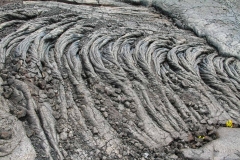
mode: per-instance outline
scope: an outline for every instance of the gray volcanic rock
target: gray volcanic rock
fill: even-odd
[[[42,160],[51,159],[58,160],[99,159],[182,159],[196,155],[189,155],[187,151],[182,154],[182,149],[191,148],[198,148],[218,138],[215,130],[220,126],[225,126],[226,121],[231,119],[237,128],[240,123],[240,95],[240,61],[233,56],[225,57],[207,43],[205,39],[197,37],[192,31],[180,29],[173,24],[172,20],[150,8],[118,3],[114,5],[85,5],[77,5],[55,2],[32,2],[28,1],[21,5],[0,8],[0,74],[2,78],[0,90],[1,94],[0,117],[0,159],[15,158],[21,149],[21,158]],[[232,150],[228,150],[229,154],[233,154]]]
[[[30,159],[35,159],[36,155],[35,149],[33,147],[30,140],[29,139],[26,134],[23,126],[21,121],[19,121],[16,117],[9,113],[9,106],[12,104],[7,100],[5,100],[1,95],[0,97],[0,148],[0,159],[7,160],[14,159],[23,160]],[[3,92],[2,87],[0,87],[0,94],[4,93]],[[2,79],[0,77],[0,85],[4,84],[3,83]]]
[[[122,2],[121,0],[120,1],[118,0],[58,0],[56,1],[63,2],[73,4],[80,4],[95,5],[110,6],[131,6],[127,4]]]
[[[184,156],[187,158],[199,160],[204,160],[221,159],[232,160],[236,160],[240,159],[240,129],[238,128],[219,128],[217,131],[219,135],[219,138],[198,149],[184,149],[183,152]]]
[[[201,37],[205,37],[209,43],[216,47],[221,55],[228,56],[232,56],[236,57],[240,59],[240,30],[239,26],[240,22],[240,1],[236,0],[124,0],[127,2],[143,4],[149,6],[153,6],[159,9],[164,13],[168,15],[174,19],[176,24],[181,27],[193,30],[197,35]]]

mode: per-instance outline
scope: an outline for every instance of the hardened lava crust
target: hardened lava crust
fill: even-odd
[[[225,57],[219,54],[217,50],[208,44],[205,39],[197,37],[193,32],[181,29],[175,26],[171,20],[154,9],[126,4],[121,7],[120,2],[116,5],[76,5],[57,2],[28,2],[23,5],[18,5],[0,8],[0,72],[1,76],[0,99],[0,159],[39,160],[78,160],[85,159],[103,160],[110,159],[187,159],[200,154],[199,150],[203,146],[210,146],[205,153],[214,153],[210,145],[234,142],[239,143],[239,138],[234,139],[231,135],[239,134],[238,125],[240,121],[240,61],[232,56]],[[233,149],[219,156],[236,156],[233,144]],[[233,123],[232,128],[220,128],[218,133],[218,128],[224,126],[230,119]],[[231,138],[226,142],[226,136]]]

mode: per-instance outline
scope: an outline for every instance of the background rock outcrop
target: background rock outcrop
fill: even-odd
[[[239,59],[240,57],[240,40],[239,34],[240,6],[240,2],[237,0],[124,0],[127,2],[137,4],[142,4],[146,6],[152,6],[159,9],[160,11],[174,19],[175,22],[179,27],[193,30],[198,36],[206,38],[209,43],[217,48],[220,54],[226,56],[233,56]]]

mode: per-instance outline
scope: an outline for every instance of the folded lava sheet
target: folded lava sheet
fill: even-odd
[[[121,159],[162,158],[181,157],[181,149],[190,147],[197,148],[217,137],[214,131],[214,127],[224,125],[230,118],[236,126],[240,121],[239,111],[240,107],[240,61],[233,57],[224,57],[218,54],[217,50],[211,46],[202,38],[197,37],[193,32],[177,28],[170,19],[150,8],[129,5],[117,6],[74,5],[56,2],[29,2],[24,5],[14,5],[0,9],[0,66],[1,72],[0,124],[0,159],[69,159]],[[191,140],[191,136],[208,136],[207,140],[200,137]]]

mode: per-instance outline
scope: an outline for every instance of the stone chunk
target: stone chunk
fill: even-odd
[[[1,130],[0,133],[0,139],[2,139],[6,140],[11,139],[12,135],[12,131],[11,130],[5,131],[7,130]]]

